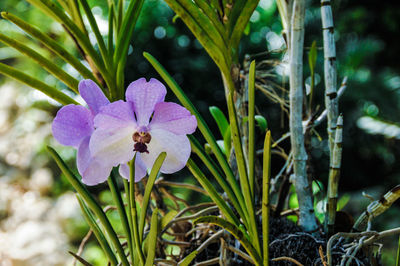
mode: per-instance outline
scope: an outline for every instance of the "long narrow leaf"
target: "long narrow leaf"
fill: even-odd
[[[38,29],[15,16],[10,13],[6,12],[2,12],[1,15],[3,18],[10,21],[35,38],[43,45],[58,55],[77,70],[84,78],[94,80],[92,81],[97,81],[92,72],[83,65],[76,57],[71,54],[65,49],[50,37],[42,32]]]
[[[260,255],[256,250],[250,241],[247,237],[238,227],[222,218],[215,216],[205,216],[195,219],[193,222],[195,225],[201,223],[207,223],[216,225],[221,227],[229,232],[241,243],[248,253],[253,259],[256,265],[262,265],[262,263]]]
[[[84,200],[102,224],[108,236],[116,249],[121,261],[124,266],[128,266],[129,263],[126,257],[122,246],[110,222],[100,206],[89,192],[72,172],[61,158],[54,149],[47,145],[47,150],[55,161],[69,182]]]
[[[235,23],[235,25],[232,29],[231,34],[231,41],[230,39],[232,49],[237,49],[239,45],[240,40],[246,26],[249,21],[251,16],[256,8],[258,4],[259,0],[255,0],[247,1],[245,0],[246,3],[243,8],[240,8],[240,15]],[[236,4],[235,2],[234,7],[234,9]],[[244,2],[242,1],[237,1],[240,2]]]
[[[149,176],[146,186],[143,198],[139,223],[139,238],[141,242],[143,240],[144,228],[146,217],[147,212],[148,204],[149,203],[152,190],[156,178],[166,157],[166,153],[162,152],[157,158],[154,163]]]
[[[112,1],[109,7],[108,22],[109,29],[108,27],[108,51],[111,58],[113,58],[114,48],[114,42],[113,44],[114,38],[114,12],[114,4]]]
[[[250,225],[248,229],[255,242],[255,247],[259,252],[260,247],[257,230],[257,226],[255,218],[254,203],[251,193],[249,183],[243,151],[241,141],[238,125],[233,96],[233,92],[231,90],[228,94],[228,107],[230,122],[232,138],[234,146],[239,175],[240,182],[242,191],[248,212],[249,219]]]
[[[255,194],[254,190],[255,180],[255,175],[254,171],[255,167],[255,61],[253,60],[250,65],[249,73],[248,90],[248,109],[249,131],[249,141],[248,145],[249,147],[248,151],[249,171],[249,182],[251,194],[253,199]]]
[[[82,15],[80,11],[78,0],[67,0],[69,4],[70,10],[71,11],[70,15],[72,19],[82,31],[85,35],[87,35],[87,31],[85,25],[83,21]]]
[[[76,195],[84,217],[86,221],[89,225],[105,254],[109,260],[112,266],[113,265],[117,265],[119,263],[118,262],[104,235],[103,234],[96,221],[93,217],[88,208],[79,194],[76,194]]]
[[[209,170],[227,195],[230,200],[242,219],[245,225],[248,226],[248,217],[242,209],[236,197],[228,183],[225,180],[221,174],[219,167],[206,153],[199,142],[192,136],[188,136],[191,143],[192,151],[199,157]]]
[[[55,88],[48,85],[28,75],[9,66],[2,63],[0,63],[0,73],[7,76],[17,80],[25,84],[42,92],[51,98],[55,100],[64,105],[71,104],[79,104],[74,100],[66,95]]]
[[[103,76],[108,84],[110,80],[109,74],[106,69],[103,61],[90,42],[89,38],[85,34],[64,12],[63,10],[58,7],[55,3],[50,0],[27,0],[28,2],[37,7],[63,25],[74,37],[82,48],[94,62],[97,68]]]
[[[171,89],[183,106],[196,116],[198,124],[198,127],[201,132],[206,140],[210,145],[212,150],[225,174],[228,182],[232,188],[243,210],[245,210],[246,206],[244,203],[244,199],[242,194],[231,169],[223,153],[220,149],[211,131],[204,120],[201,115],[183,91],[176,82],[169,74],[159,62],[151,55],[145,52],[144,56],[151,64],[154,68],[168,85],[170,89]]]
[[[147,256],[145,264],[145,266],[151,266],[154,264],[155,254],[156,256],[157,241],[157,237],[159,229],[158,210],[159,209],[155,209],[153,212],[151,220],[150,231],[148,237],[148,249]]]
[[[112,61],[111,63],[109,59],[108,61],[108,52],[103,38],[101,34],[94,16],[91,10],[87,1],[85,0],[78,0],[80,1],[85,12],[92,30],[95,35],[100,52],[102,56],[103,60],[110,70],[112,69]]]
[[[226,33],[225,28],[220,19],[216,10],[205,1],[203,0],[193,0],[208,18],[212,23],[214,26],[218,31],[220,35],[224,37],[224,36]]]
[[[187,163],[187,167],[192,173],[196,179],[203,187],[209,194],[211,198],[221,211],[227,218],[232,224],[239,225],[240,223],[239,221],[232,211],[223,199],[218,193],[215,189],[213,185],[212,185],[194,162],[193,160],[189,159]]]
[[[210,56],[219,67],[225,71],[229,72],[229,68],[230,62],[229,58],[225,58],[221,49],[204,31],[200,25],[196,21],[185,9],[181,4],[174,0],[166,0],[167,4],[174,10],[185,23],[196,37],[205,49]],[[227,50],[224,47],[223,51]]]
[[[271,135],[270,131],[268,131],[265,138],[263,154],[263,178],[262,187],[263,191],[262,198],[262,227],[263,249],[263,260],[264,266],[269,266],[269,189],[271,161]]]
[[[193,261],[196,256],[197,256],[198,252],[197,250],[196,250],[192,252],[188,255],[181,261],[177,264],[180,266],[189,266],[192,261]]]
[[[209,36],[209,38],[222,50],[220,51],[224,51],[223,47],[226,47],[227,43],[226,41],[218,30],[216,26],[212,23],[207,15],[203,13],[201,9],[191,0],[175,0],[181,4],[181,5],[186,11],[197,23],[202,28],[204,33]]]
[[[222,137],[226,134],[226,132],[229,128],[229,124],[225,116],[221,110],[217,107],[216,106],[212,106],[208,108],[210,112],[217,124],[217,125]]]
[[[114,67],[116,66],[117,87],[119,92],[119,96],[123,98],[124,92],[124,72],[127,58],[127,54],[129,49],[129,45],[133,34],[134,29],[144,2],[144,0],[131,0],[125,15],[123,17],[122,24],[118,32],[117,37],[115,52],[113,58],[114,63]],[[119,11],[118,20],[120,20],[122,16]],[[122,6],[122,0],[119,6]]]
[[[72,90],[78,94],[78,80],[77,80],[71,76],[58,66],[52,62],[41,55],[37,52],[25,45],[0,33],[0,41],[13,48],[17,50],[36,61],[40,65],[45,69],[63,82]]]

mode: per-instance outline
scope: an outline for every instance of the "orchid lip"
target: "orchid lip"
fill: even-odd
[[[134,146],[134,151],[137,151],[141,153],[149,153],[148,149],[146,144],[149,144],[151,140],[151,136],[148,132],[138,131],[132,135],[132,138],[135,143]]]

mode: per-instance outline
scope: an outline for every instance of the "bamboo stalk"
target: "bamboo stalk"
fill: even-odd
[[[294,161],[294,179],[296,191],[298,197],[300,213],[299,218],[299,225],[303,227],[306,231],[313,231],[317,229],[316,220],[314,214],[311,188],[307,177],[306,166],[307,156],[304,145],[304,139],[302,121],[303,107],[303,56],[304,34],[305,0],[295,0],[293,4],[293,9],[291,21],[290,60],[290,122],[291,144]]]
[[[342,141],[343,121],[343,117],[344,116],[340,115],[337,120],[337,124],[335,136],[335,140],[332,159],[330,167],[328,186],[328,191],[327,214],[327,228],[328,236],[333,235],[334,231],[334,227],[335,221],[337,204],[338,196],[338,185],[340,176],[340,172],[342,153]]]
[[[321,12],[322,24],[324,47],[324,68],[325,90],[325,103],[327,111],[328,119],[327,118],[328,125],[327,129],[329,138],[330,158],[332,163],[336,125],[338,114],[337,85],[336,55],[335,41],[334,36],[334,30],[333,17],[331,7],[331,0],[321,0]]]

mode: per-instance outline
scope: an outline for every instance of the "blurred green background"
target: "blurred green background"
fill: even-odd
[[[336,34],[338,73],[339,84],[344,76],[348,76],[347,89],[340,100],[340,110],[345,118],[342,170],[340,185],[342,194],[348,194],[351,200],[344,209],[356,218],[368,206],[369,200],[361,196],[362,190],[377,198],[400,182],[400,144],[400,36],[400,4],[382,1],[377,5],[373,0],[341,0],[333,2],[333,10]],[[88,229],[79,213],[72,190],[45,152],[44,147],[49,144],[55,146],[74,168],[74,152],[56,143],[51,136],[50,123],[60,106],[39,93],[0,75],[0,260],[16,265],[64,265],[73,260],[66,251],[71,250],[75,252]],[[217,68],[180,19],[174,19],[174,14],[162,0],[146,0],[133,38],[126,70],[126,84],[140,77],[159,77],[142,56],[144,50],[156,57],[179,83],[206,119],[211,128],[217,132],[217,128],[207,108],[214,105],[226,111],[222,82]],[[274,0],[262,0],[254,13],[240,47],[242,60],[247,53],[259,62],[265,62],[263,68],[267,74],[272,72],[271,81],[288,82],[284,72],[285,67],[284,42],[281,36],[282,28]],[[73,43],[63,31],[62,27],[24,1],[1,0],[0,9],[17,15],[48,33],[71,51],[77,53]],[[64,86],[34,63],[14,50],[0,44],[0,60],[61,89],[66,90]],[[273,103],[261,93],[257,91],[257,108],[266,118],[275,140],[288,131],[287,117],[282,115],[279,105]],[[325,140],[321,141],[314,135],[311,140],[313,177],[326,185],[328,164],[328,151],[325,128],[324,123],[316,129]],[[322,48],[322,39],[319,1],[307,1],[305,46],[307,50],[315,40],[318,47]],[[391,209],[373,222],[373,229],[382,230],[399,226],[400,204],[396,202]],[[316,72],[320,80],[316,87],[315,103],[323,108],[323,52],[319,48]],[[89,1],[101,29],[107,30],[106,1]],[[14,38],[28,43],[29,38],[7,21],[0,19],[0,32]],[[385,241],[383,265],[393,265],[397,238],[392,238]],[[86,248],[83,256],[93,263],[102,265],[101,251],[92,240]],[[111,200],[105,186],[101,185],[91,188],[106,205]],[[184,170],[177,175],[165,177],[179,181],[194,182]],[[284,162],[279,159],[273,159],[273,173],[278,172]],[[53,56],[41,46],[32,44],[35,49],[48,56]],[[174,191],[189,199],[188,191]],[[309,74],[309,68],[305,65],[305,79]],[[77,75],[69,66],[65,67],[73,75]],[[288,149],[289,142],[285,141],[282,146]],[[176,100],[168,93],[169,100]]]

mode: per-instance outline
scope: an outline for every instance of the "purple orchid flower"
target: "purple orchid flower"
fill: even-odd
[[[171,173],[181,170],[186,164],[191,152],[190,143],[186,135],[194,132],[197,126],[197,120],[188,110],[177,104],[170,102],[164,102],[166,91],[165,85],[153,78],[148,83],[144,77],[131,83],[128,87],[126,93],[126,101],[116,101],[103,107],[93,120],[95,129],[90,140],[89,149],[96,161],[104,165],[120,165],[120,174],[125,178],[129,179],[129,168],[127,164],[136,154],[135,169],[135,181],[137,182],[146,175],[147,169],[151,169],[156,159],[161,152],[166,152],[167,156],[161,168],[161,173]]]
[[[63,107],[58,111],[52,125],[52,130],[54,138],[61,144],[74,147],[78,150],[77,155],[77,168],[82,177],[82,182],[88,185],[95,185],[107,179],[112,167],[111,165],[101,163],[91,156],[89,148],[89,143],[91,136],[94,131],[94,118],[99,112],[102,107],[107,105],[110,103],[96,83],[91,80],[82,80],[79,84],[79,92],[88,105],[89,109],[86,108],[80,105],[71,104]],[[105,173],[107,176],[104,180]]]

